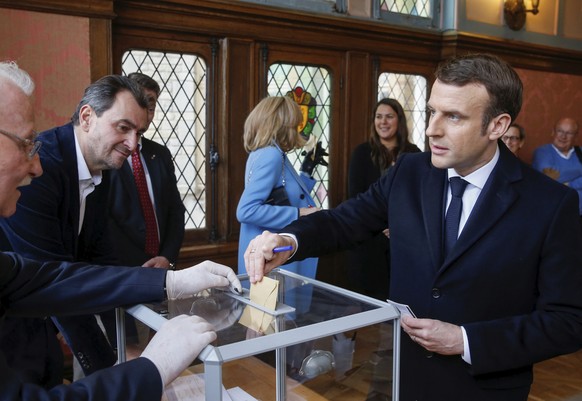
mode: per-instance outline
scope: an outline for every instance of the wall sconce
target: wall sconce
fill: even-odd
[[[504,15],[505,21],[508,27],[513,30],[517,31],[523,28],[526,18],[526,13],[530,11],[533,15],[537,15],[539,12],[539,6],[540,0],[531,0],[532,5],[532,9],[526,9],[524,2],[524,0],[505,0],[504,5]]]

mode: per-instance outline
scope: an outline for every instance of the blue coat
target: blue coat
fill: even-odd
[[[391,266],[391,299],[408,304],[419,318],[431,318],[462,326],[466,329],[472,360],[471,366],[464,362],[460,355],[446,356],[430,353],[404,335],[401,344],[401,400],[525,400],[532,380],[532,364],[582,347],[582,238],[578,214],[578,197],[575,191],[546,177],[522,163],[504,146],[500,146],[500,157],[451,253],[444,259],[442,250],[447,171],[436,168],[430,163],[430,153],[403,154],[391,170],[363,194],[329,211],[322,211],[298,220],[283,230],[297,235],[299,245],[295,258],[309,257],[344,248],[366,239],[388,226],[390,230]]]
[[[99,267],[61,262],[53,262],[41,263],[24,259],[14,254],[0,252],[0,324],[6,315],[15,316],[36,316],[80,313],[84,314],[97,312],[117,306],[147,302],[161,302],[164,298],[165,270],[144,268],[129,269],[121,267]],[[145,358],[139,358],[93,374],[89,377],[68,385],[60,385],[48,391],[36,385],[23,383],[15,372],[8,367],[4,355],[0,355],[0,401],[52,401],[56,400],[95,401],[159,401],[162,394],[162,383],[157,369],[151,361]]]
[[[238,273],[246,273],[246,268],[244,262],[244,254],[250,241],[265,230],[277,232],[299,217],[298,209],[316,205],[310,194],[315,184],[315,180],[303,174],[298,175],[290,162],[278,146],[269,146],[252,151],[249,155],[245,170],[245,187],[237,208],[237,218],[241,225],[239,244]],[[286,182],[285,188],[292,206],[278,206],[268,205],[264,203],[273,189],[282,185],[283,164],[285,168],[284,175]],[[286,269],[308,277],[314,278],[316,274],[317,258],[311,258],[306,260],[285,265]]]

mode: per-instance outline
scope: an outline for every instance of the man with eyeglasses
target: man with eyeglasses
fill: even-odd
[[[515,123],[512,123],[506,132],[502,137],[502,140],[512,153],[517,157],[519,156],[519,150],[523,147],[525,140],[525,132],[524,128],[520,125]]]
[[[579,147],[575,145],[579,128],[577,121],[572,118],[565,117],[558,120],[553,128],[552,135],[553,140],[551,144],[547,144],[535,149],[532,165],[536,170],[540,171],[555,180],[576,190],[579,196],[579,207],[581,217],[582,215],[582,152]]]
[[[40,316],[66,314],[96,313],[114,306],[161,301],[166,297],[170,299],[187,298],[207,288],[229,286],[241,292],[241,285],[233,271],[228,267],[207,261],[193,267],[179,271],[138,267],[93,266],[80,263],[56,262],[39,262],[24,258],[16,253],[0,252],[0,326],[7,316]],[[204,347],[216,338],[213,327],[201,317],[182,315],[165,322],[140,356],[133,360],[100,371],[69,385],[61,384],[49,390],[28,382],[23,376],[26,372],[13,370],[5,354],[0,352],[0,400],[41,400],[160,401],[163,387],[175,379],[194,359]],[[33,128],[34,122],[32,100],[34,85],[29,75],[12,62],[0,62],[0,196],[0,217],[10,217],[15,211],[21,190],[43,174],[38,154],[39,146]],[[22,341],[27,340],[25,332]]]

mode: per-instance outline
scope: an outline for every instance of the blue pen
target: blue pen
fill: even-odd
[[[286,251],[290,251],[294,248],[290,245],[286,246],[275,247],[273,250],[273,253],[278,253]]]

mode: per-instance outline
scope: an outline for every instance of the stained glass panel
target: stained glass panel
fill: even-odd
[[[311,133],[317,140],[322,142],[322,147],[329,152],[330,142],[331,85],[331,77],[327,69],[322,67],[288,64],[272,64],[269,69],[268,80],[268,96],[283,96],[299,87],[304,91],[310,93],[315,102],[315,116]],[[314,177],[317,181],[312,194],[316,202],[317,207],[328,208],[328,197],[329,179],[328,168],[318,164],[315,170]],[[303,158],[300,149],[287,155],[298,171]]]

